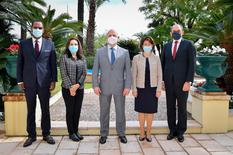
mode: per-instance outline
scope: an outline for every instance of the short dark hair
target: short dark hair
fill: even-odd
[[[142,38],[140,42],[140,46],[139,47],[142,52],[143,50],[143,44],[145,41],[149,41],[152,45],[152,52],[156,53],[155,52],[155,47],[154,49],[155,44],[153,38],[149,36]]]
[[[44,26],[42,21],[38,19],[34,20],[32,22],[31,28],[32,27],[34,23],[38,22],[42,23],[43,27]]]
[[[82,47],[80,41],[76,38],[71,38],[67,41],[66,46],[66,48],[64,54],[68,54],[67,55],[70,59],[72,56],[72,55],[69,49],[69,45],[72,40],[76,40],[78,43],[78,53],[77,51],[76,55],[78,59],[82,59],[83,57],[83,52]]]

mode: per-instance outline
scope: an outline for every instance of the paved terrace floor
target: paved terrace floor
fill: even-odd
[[[2,134],[0,137],[0,155],[65,155],[166,155],[164,154],[171,155],[211,155],[233,155],[233,132],[230,132],[226,134],[185,134],[185,141],[182,143],[177,142],[177,140],[173,140],[169,141],[166,140],[166,135],[154,135],[151,143],[145,141],[141,142],[138,139],[138,135],[128,135],[128,144],[121,144],[116,136],[109,136],[105,144],[99,144],[97,136],[85,136],[83,141],[79,142],[74,142],[69,140],[67,136],[58,136],[54,137],[56,141],[56,145],[50,145],[45,142],[41,140],[43,138],[38,137],[37,141],[30,146],[26,148],[22,147],[25,137],[6,137]]]

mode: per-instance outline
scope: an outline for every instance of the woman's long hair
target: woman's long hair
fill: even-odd
[[[66,46],[66,48],[64,54],[68,54],[67,55],[70,59],[72,56],[72,55],[69,49],[70,42],[73,40],[76,40],[78,43],[78,50],[76,54],[77,58],[78,59],[82,59],[83,57],[83,52],[82,47],[80,41],[76,38],[71,38],[67,41]]]

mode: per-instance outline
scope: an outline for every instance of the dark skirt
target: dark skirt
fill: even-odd
[[[145,88],[137,88],[137,91],[138,95],[135,99],[135,110],[136,112],[145,113],[157,113],[158,103],[158,98],[156,96],[156,87],[147,87]]]

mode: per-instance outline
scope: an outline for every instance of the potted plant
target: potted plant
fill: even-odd
[[[206,81],[204,85],[200,87],[197,89],[205,92],[219,92],[223,91],[216,83],[216,78],[221,77],[225,72],[227,68],[227,64],[226,61],[227,57],[227,53],[225,49],[218,46],[212,46],[211,48],[207,47],[206,47],[199,51],[197,56],[197,60],[199,63],[196,67],[196,73],[206,79]]]
[[[17,85],[16,79],[17,77],[16,71],[17,67],[17,57],[19,48],[19,44],[18,43],[14,43],[12,44],[7,48],[6,49],[9,53],[6,57],[7,60],[6,67],[7,74],[13,79],[11,84],[12,86],[9,91],[9,92],[13,93],[17,93],[22,91],[20,89]]]

